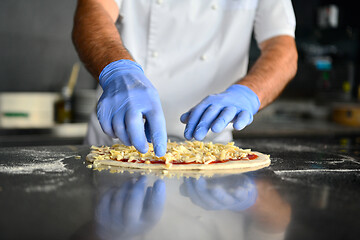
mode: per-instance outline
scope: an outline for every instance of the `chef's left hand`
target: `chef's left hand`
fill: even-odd
[[[180,119],[186,126],[184,134],[185,138],[189,140],[193,138],[200,141],[204,139],[209,129],[216,133],[223,131],[226,126],[231,122],[233,122],[233,126],[236,130],[240,130],[251,123],[253,119],[253,115],[257,112],[260,106],[260,102],[257,95],[249,88],[243,85],[236,84],[231,86],[225,91],[221,93],[209,96],[204,99],[197,105],[189,111],[183,114]]]
[[[189,197],[193,203],[207,210],[222,210],[243,211],[250,207],[256,202],[257,194],[256,186],[253,180],[246,175],[242,174],[240,175],[233,175],[216,178],[210,178],[206,180],[202,177],[198,179],[192,178],[185,178],[183,183],[180,188],[182,195]]]

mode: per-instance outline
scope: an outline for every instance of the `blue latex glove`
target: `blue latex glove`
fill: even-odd
[[[232,175],[224,177],[204,179],[202,176],[198,179],[192,178],[184,178],[184,182],[180,188],[180,192],[185,196],[189,197],[193,203],[207,210],[222,210],[243,211],[250,207],[256,202],[257,194],[256,186],[253,180],[244,174]]]
[[[152,187],[148,187],[145,192],[146,177],[144,176],[134,182],[132,180],[128,181],[119,188],[111,188],[102,196],[95,210],[96,233],[102,239],[127,239],[146,232],[156,225],[161,218],[163,211],[165,200],[166,191],[165,190],[165,183],[161,180],[157,180]]]
[[[148,141],[153,143],[156,156],[163,156],[166,152],[167,138],[165,120],[158,94],[156,90],[144,74],[144,72],[139,64],[129,60],[120,60],[111,63],[104,68],[99,77],[99,82],[104,92],[98,102],[97,109],[97,114],[101,127],[105,133],[114,138],[118,138],[126,145],[132,145],[138,150],[143,153],[148,152]],[[144,126],[144,118],[146,122]]]
[[[218,133],[224,130],[225,127],[231,122],[233,122],[233,126],[236,130],[240,130],[251,123],[253,120],[253,116],[258,110],[260,106],[260,102],[256,94],[249,88],[243,85],[236,84],[231,86],[225,91],[221,93],[209,96],[204,99],[197,105],[189,111],[183,114],[180,119],[182,123],[186,123],[184,135],[186,139],[190,140],[193,138],[202,141],[211,127],[212,132]]]

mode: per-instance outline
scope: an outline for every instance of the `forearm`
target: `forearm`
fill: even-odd
[[[96,0],[78,0],[78,2],[74,18],[74,24],[72,34],[73,42],[80,58],[90,73],[96,78],[97,78],[104,67],[111,62],[121,59],[128,59],[133,60],[129,53],[122,44],[120,36],[114,23],[116,19],[118,11],[117,7],[112,0],[104,0],[100,1]]]
[[[280,194],[276,189],[276,187],[269,181],[265,179],[257,179],[256,182],[257,191],[258,195],[255,204],[248,210],[251,216],[254,220],[256,224],[260,226],[260,228],[267,232],[271,232],[273,233],[280,232],[284,232],[289,224],[291,220],[292,212],[291,206]]]
[[[295,75],[297,70],[297,54],[295,42],[293,38],[289,36],[280,36],[265,41],[260,45],[261,51],[261,55],[250,70],[248,74],[236,83],[245,85],[254,91],[259,98],[261,104],[260,109],[270,104],[282,92],[285,87]]]

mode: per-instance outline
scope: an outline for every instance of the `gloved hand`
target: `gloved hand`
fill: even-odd
[[[166,196],[165,185],[164,181],[160,180],[155,181],[153,187],[148,187],[145,192],[146,177],[144,175],[134,183],[132,180],[128,181],[119,188],[111,188],[102,196],[95,210],[96,233],[102,239],[129,239],[134,236],[142,234],[148,231],[158,223],[162,215]]]
[[[180,192],[185,196],[189,197],[193,203],[207,210],[222,210],[243,211],[250,207],[256,202],[257,196],[257,190],[254,181],[246,175],[241,174],[239,175],[233,175],[222,177],[205,179],[201,176],[199,179],[191,178],[184,178],[184,182],[180,187]]]
[[[191,140],[193,137],[197,140],[203,140],[210,128],[213,132],[217,133],[223,131],[226,126],[231,122],[233,122],[233,126],[236,130],[240,130],[251,123],[253,120],[253,116],[258,110],[260,106],[260,102],[256,94],[249,88],[243,85],[236,84],[231,86],[225,91],[221,93],[209,96],[204,99],[197,105],[189,111],[183,114],[180,119],[182,122],[187,124],[185,130],[184,135],[186,139]]]
[[[97,114],[101,127],[105,133],[114,138],[118,138],[127,146],[133,145],[139,152],[146,153],[148,150],[148,141],[153,143],[156,156],[163,156],[166,152],[167,138],[165,120],[158,94],[156,90],[144,74],[140,65],[130,60],[120,60],[108,64],[102,71],[99,77],[99,82],[103,90],[103,93],[98,102],[97,107]],[[145,119],[145,127],[144,124],[144,117]]]

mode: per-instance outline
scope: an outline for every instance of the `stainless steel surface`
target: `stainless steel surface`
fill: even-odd
[[[168,177],[154,173],[99,171],[87,168],[85,163],[85,157],[89,150],[88,145],[0,148],[0,239],[259,239],[359,239],[360,165],[360,139],[356,137],[346,138],[297,139],[293,138],[275,139],[243,139],[235,143],[244,148],[249,148],[271,154],[272,163],[270,167],[254,172],[244,174],[186,177]]]

